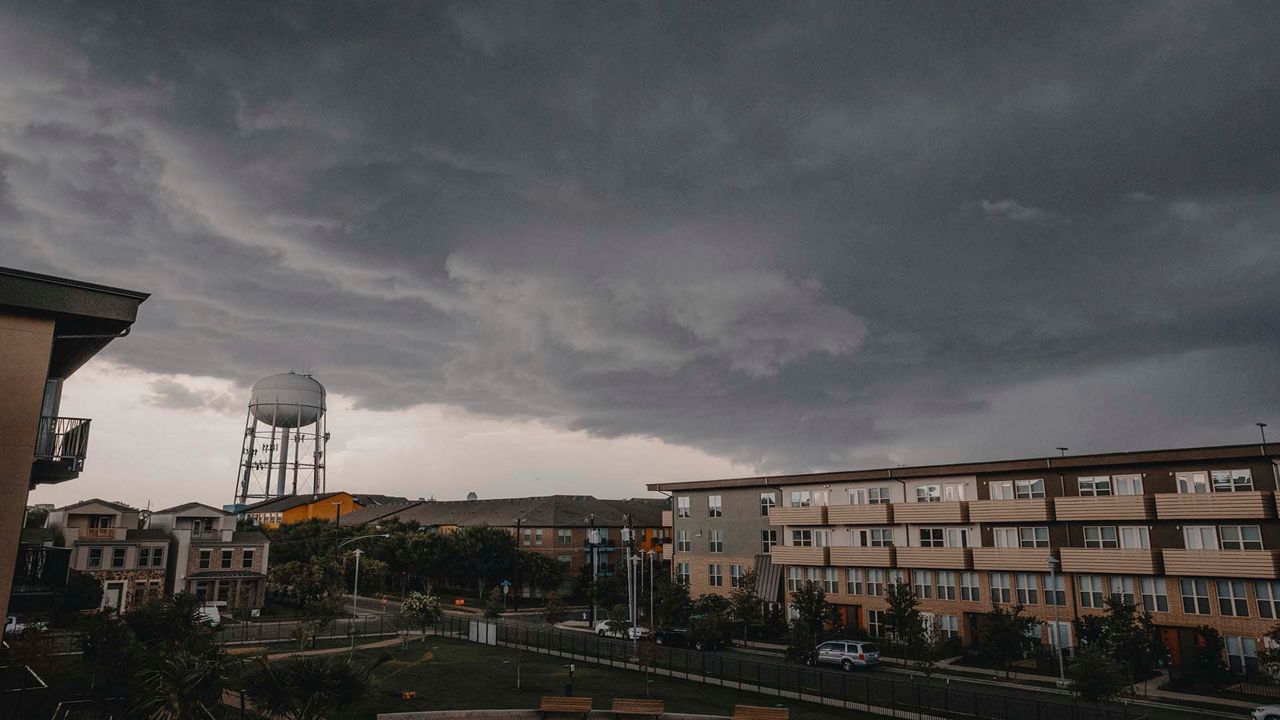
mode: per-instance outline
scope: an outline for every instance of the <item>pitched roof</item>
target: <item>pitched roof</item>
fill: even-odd
[[[603,500],[584,495],[554,495],[536,497],[481,500],[441,501],[430,500],[407,503],[405,507],[381,513],[367,513],[363,509],[343,517],[345,524],[359,524],[392,518],[405,522],[416,522],[424,526],[460,526],[483,525],[498,527],[512,527],[519,518],[520,524],[534,527],[588,527],[593,523],[600,527],[623,527],[627,521],[627,513],[631,514],[631,524],[637,527],[660,527],[662,513],[667,501],[660,499]]]
[[[415,501],[406,500],[398,502],[393,502],[361,508],[341,517],[341,524],[349,526],[357,526],[395,516],[408,509],[425,502],[420,500]]]
[[[293,495],[267,499],[247,506],[241,510],[245,513],[272,512],[280,512],[300,506],[324,500],[342,494],[350,494],[343,491],[336,491],[316,495],[310,494]]]
[[[370,507],[386,505],[392,503],[398,503],[409,502],[407,497],[378,494],[360,493],[350,493],[357,502],[366,507]]]
[[[125,538],[129,541],[155,541],[168,540],[169,536],[168,531],[163,529],[151,529],[127,529]]]
[[[232,535],[232,542],[239,543],[243,543],[264,544],[268,542],[268,538],[263,532],[252,530],[246,531],[234,531]]]
[[[139,509],[120,503],[107,501],[96,498],[92,498],[55,509],[55,511],[70,511],[80,507],[92,504],[96,504],[111,508],[120,512],[135,512]]]
[[[228,512],[199,502],[189,502],[160,510],[153,511],[152,515],[167,514],[175,514],[198,508],[202,508],[222,515],[232,515]]]

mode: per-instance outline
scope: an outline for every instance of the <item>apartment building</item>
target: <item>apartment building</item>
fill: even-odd
[[[172,561],[169,566],[167,589],[170,593],[187,592],[233,613],[249,613],[262,608],[265,604],[270,543],[266,535],[258,530],[238,531],[236,515],[195,501],[153,512],[149,519],[148,528],[165,532],[170,541]]]
[[[38,485],[73,480],[83,470],[86,461],[90,419],[61,417],[59,412],[64,381],[113,340],[125,336],[135,320],[139,306],[148,294],[0,267],[0,397],[5,399],[0,405],[0,492],[7,501],[0,506],[0,616],[7,616],[15,569],[21,566],[27,577],[43,575],[47,554],[41,550],[23,549],[20,556],[20,540],[28,491]]]
[[[1208,624],[1223,632],[1230,666],[1238,670],[1256,667],[1260,638],[1280,620],[1280,535],[1276,499],[1279,445],[1274,443],[1044,458],[649,485],[673,496],[673,572],[689,581],[693,595],[728,592],[747,568],[757,570],[761,599],[785,603],[789,593],[810,579],[822,585],[844,624],[878,635],[884,620],[884,587],[898,581],[912,584],[928,617],[945,634],[970,642],[976,618],[994,606],[1021,604],[1042,622],[1042,641],[1073,645],[1071,619],[1101,612],[1105,597],[1115,592],[1150,611],[1174,663],[1180,663],[1194,643],[1193,627]]]
[[[70,568],[96,577],[104,586],[101,607],[125,611],[134,604],[161,597],[167,592],[167,570],[171,552],[168,534],[163,530],[142,528],[139,510],[120,503],[91,499],[56,509],[49,514],[46,525],[54,533],[59,545],[71,549]]]

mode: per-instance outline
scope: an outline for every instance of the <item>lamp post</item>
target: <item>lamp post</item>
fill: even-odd
[[[1265,428],[1267,427],[1267,423],[1263,422],[1258,422],[1254,424],[1259,428],[1261,436],[1261,448],[1264,455],[1266,451],[1266,442]]]
[[[1060,642],[1059,608],[1057,592],[1057,568],[1060,562],[1057,558],[1050,556],[1048,560],[1051,586],[1051,590],[1054,594],[1054,625],[1052,631],[1052,644],[1057,660],[1060,686],[1065,684],[1065,674],[1063,657]]]
[[[597,624],[597,573],[598,569],[596,547],[599,539],[595,524],[594,514],[590,514],[588,519],[590,528],[588,535],[589,554],[592,572],[591,599],[592,603],[591,610],[591,628],[594,632]]]
[[[351,655],[354,656],[355,638],[355,628],[354,621],[358,616],[358,603],[359,599],[358,590],[360,563],[360,558],[363,551],[358,548],[354,551],[355,557],[355,571],[352,596],[353,600],[353,620],[350,626],[351,633]],[[346,540],[338,544],[336,549],[341,549],[344,545],[362,539],[374,537],[388,538],[389,534],[373,534],[355,537]]]
[[[335,526],[340,528],[340,512],[342,504],[341,502],[334,502],[330,503],[335,507]]]

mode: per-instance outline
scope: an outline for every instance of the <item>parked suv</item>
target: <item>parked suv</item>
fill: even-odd
[[[827,664],[840,665],[842,669],[849,671],[856,667],[869,667],[878,664],[880,660],[880,653],[877,646],[873,642],[867,641],[843,640],[835,640],[821,643],[815,650],[817,664]]]
[[[668,627],[659,629],[654,635],[657,644],[670,647],[691,647],[696,650],[703,651],[721,650],[727,645],[723,639],[711,640],[697,640],[691,643],[688,638],[689,628]]]
[[[616,627],[608,620],[598,621],[595,627],[596,634],[602,637],[625,637],[628,639],[639,639],[647,636],[652,633],[649,629],[642,627],[636,626],[624,628],[622,627]]]

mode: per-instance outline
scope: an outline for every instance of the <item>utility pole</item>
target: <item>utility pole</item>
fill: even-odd
[[[358,618],[358,602],[359,598],[358,591],[358,587],[360,567],[360,559],[363,551],[359,548],[354,549],[355,561],[355,573],[353,587],[353,603],[354,607],[353,614],[353,620],[350,626],[351,642],[351,649],[350,653],[352,658],[354,657],[355,641],[356,633],[355,622]]]
[[[598,531],[596,530],[594,514],[589,514],[589,527],[588,542],[591,567],[592,586],[591,587],[591,629],[594,631],[597,625],[597,579],[598,567],[596,549],[598,541]]]
[[[1261,451],[1264,455],[1266,452],[1266,442],[1265,428],[1267,427],[1267,423],[1263,422],[1257,422],[1256,425],[1259,429],[1261,436]]]
[[[651,549],[648,552],[650,564],[649,581],[649,621],[652,625],[654,622],[654,562],[656,551]]]
[[[522,527],[522,517],[515,518],[516,536],[514,564],[515,586],[515,597],[513,603],[513,609],[518,612],[519,608],[521,586],[521,547],[522,537],[521,533]]]
[[[1051,556],[1048,560],[1051,582],[1051,590],[1054,594],[1054,625],[1052,631],[1052,646],[1056,654],[1059,674],[1059,686],[1064,688],[1066,683],[1063,656],[1063,648],[1060,647],[1059,610],[1056,580],[1057,576],[1056,572],[1059,560]]]

